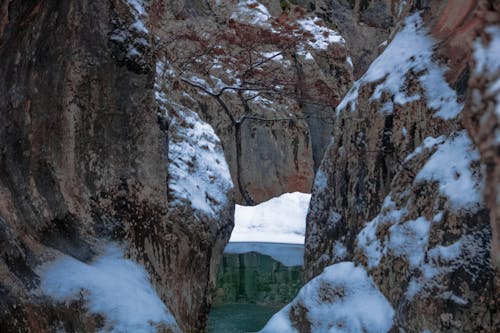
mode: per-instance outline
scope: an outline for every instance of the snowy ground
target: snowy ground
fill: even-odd
[[[274,243],[297,244],[304,244],[305,228],[305,222],[311,194],[295,192],[293,193],[287,193],[253,207],[236,205],[235,214],[235,226],[229,242],[257,242]]]
[[[305,193],[296,192],[287,193],[253,207],[236,205],[235,214],[235,226],[231,236],[230,241],[225,250],[226,253],[240,253],[257,252],[272,257],[286,266],[294,266],[303,265],[305,226],[307,212],[311,195]]]

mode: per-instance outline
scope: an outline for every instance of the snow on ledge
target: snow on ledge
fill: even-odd
[[[119,332],[156,332],[159,325],[163,324],[169,327],[177,327],[175,320],[158,296],[150,281],[148,274],[141,265],[129,259],[125,259],[123,249],[112,243],[107,246],[103,254],[90,264],[85,263],[68,256],[64,256],[57,260],[41,267],[39,271],[41,282],[40,286],[43,293],[58,301],[67,301],[80,299],[82,290],[90,312],[103,315],[105,319],[104,331]]]
[[[269,200],[253,207],[236,205],[235,210],[235,225],[229,242],[260,242],[275,243],[298,244],[304,244],[305,230],[305,222],[311,195],[306,193],[296,192],[292,193],[286,193],[278,197]]]

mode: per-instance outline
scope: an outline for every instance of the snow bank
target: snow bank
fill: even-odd
[[[177,105],[176,110],[177,115],[171,118],[168,156],[169,162],[168,170],[169,176],[168,184],[169,194],[172,198],[168,205],[174,206],[179,205],[184,207],[186,200],[194,209],[216,219],[227,206],[227,195],[233,186],[231,177],[220,142],[218,138],[210,125],[202,121],[196,113]]]
[[[364,75],[357,81],[337,108],[338,114],[350,105],[351,111],[355,111],[360,89],[363,85],[379,81],[370,99],[372,101],[380,99],[385,91],[394,96],[393,102],[401,105],[421,99],[420,94],[408,95],[405,85],[406,78],[410,72],[423,74],[417,75],[425,94],[427,107],[435,110],[435,116],[445,119],[455,118],[462,111],[462,105],[458,103],[456,93],[448,84],[443,75],[446,69],[433,62],[432,56],[436,43],[429,35],[428,30],[423,27],[420,15],[416,13],[405,20],[405,26],[394,38],[384,51],[372,64]],[[384,111],[390,114],[390,109]]]
[[[287,193],[260,204],[253,207],[236,205],[235,214],[235,225],[229,242],[266,242],[273,243],[304,244],[305,228],[305,222],[311,194],[295,192],[293,193]]]
[[[348,332],[355,333],[359,332],[374,333],[381,333],[389,331],[393,323],[394,311],[391,305],[377,288],[373,281],[361,266],[356,266],[351,262],[343,262],[328,267],[318,276],[306,284],[300,291],[297,297],[287,306],[271,318],[261,333],[298,332],[292,327],[289,314],[293,314],[295,306],[306,308],[305,316],[311,325],[311,332],[324,333]]]
[[[105,319],[105,330],[113,332],[155,332],[158,325],[163,324],[176,326],[174,318],[160,299],[150,282],[149,276],[142,266],[131,260],[123,258],[123,252],[116,244],[110,244],[99,258],[90,264],[86,264],[71,257],[65,256],[41,268],[39,272],[41,283],[40,287],[43,292],[58,301],[67,301],[80,299],[82,293],[90,312],[103,315]]]

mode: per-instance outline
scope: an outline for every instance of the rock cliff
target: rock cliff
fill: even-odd
[[[188,113],[167,114],[158,100],[162,87],[156,80],[157,72],[156,34],[163,24],[164,1],[120,0],[101,1],[11,0],[0,4],[0,146],[0,331],[8,332],[90,331],[120,329],[128,330],[147,328],[155,322],[160,330],[178,332],[179,328],[168,312],[172,312],[184,332],[203,331],[214,285],[216,268],[232,226],[232,186],[219,141],[209,126]],[[125,282],[115,284],[127,289],[126,281],[142,280],[142,285],[153,284],[143,295],[160,295],[168,310],[155,298],[150,300],[158,306],[159,316],[154,318],[135,311],[124,317],[113,317],[104,307],[95,309],[92,301],[104,283],[113,278],[102,272],[100,282],[74,278],[75,288],[86,292],[69,294],[65,302],[59,301],[65,290],[50,288],[50,281],[59,281],[51,273],[59,267],[75,269],[74,275],[99,269],[99,263],[110,259],[132,275],[114,277]],[[201,197],[196,203],[183,197],[182,185],[175,182],[176,175],[190,178],[205,186],[196,189]],[[176,174],[174,167],[178,160],[171,152],[179,145],[195,152],[183,159],[184,175]],[[201,156],[212,160],[219,181],[213,182],[211,172],[200,173],[194,161]],[[188,134],[195,129],[205,142],[202,146]],[[116,303],[113,311],[125,311],[127,303]],[[105,251],[110,242],[117,243],[119,250]],[[215,208],[208,212],[202,207],[209,204]],[[125,322],[115,322],[115,318],[124,318]]]
[[[496,153],[494,142],[498,123],[493,111],[497,106],[495,85],[498,73],[498,60],[493,60],[492,55],[497,46],[498,5],[493,1],[408,2],[402,9],[405,14],[389,44],[355,83],[336,110],[334,134],[315,179],[307,221],[305,263],[306,279],[310,280],[295,300],[271,320],[264,332],[294,331],[311,332],[320,331],[326,325],[349,331],[451,332],[455,331],[494,332],[499,330],[498,310],[499,288],[498,272],[492,264],[489,250],[493,232],[494,245],[498,238]],[[357,297],[365,297],[371,306],[381,309],[377,327],[364,312],[351,312],[349,305],[357,304]],[[358,276],[365,285],[356,291],[343,281],[345,272]],[[319,308],[337,314],[328,321],[323,321]],[[346,265],[345,261],[354,263],[355,269]],[[368,273],[367,281],[362,273]]]

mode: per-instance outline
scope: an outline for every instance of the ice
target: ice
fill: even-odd
[[[256,243],[248,242],[229,242],[225,249],[225,253],[232,253],[236,254],[254,252],[269,256],[287,266],[303,266],[304,246],[300,244],[265,243],[254,242]]]

